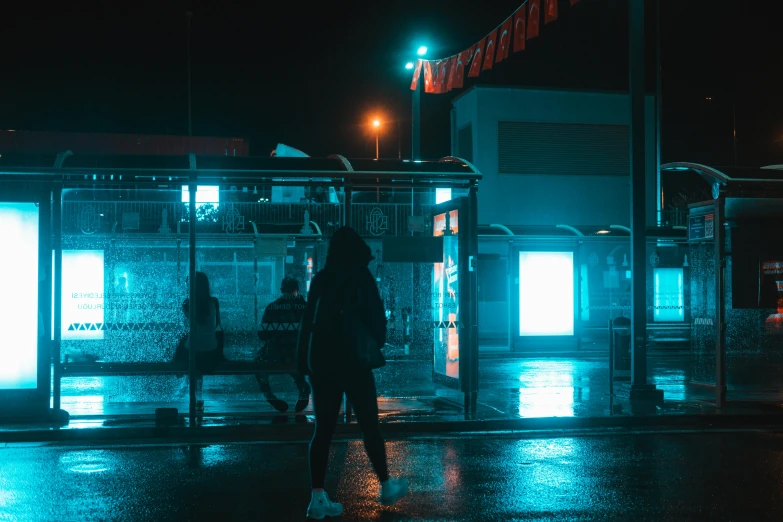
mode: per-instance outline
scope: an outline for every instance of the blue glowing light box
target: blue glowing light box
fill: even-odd
[[[573,252],[519,252],[519,336],[567,336],[574,335],[574,265]]]
[[[449,188],[436,188],[436,204],[443,203],[452,200],[452,190]]]
[[[0,301],[0,330],[4,339],[0,344],[0,389],[37,389],[39,315],[38,304],[39,264],[39,210],[35,203],[16,203],[0,202],[0,243],[5,251],[0,257],[0,286],[3,290],[3,297]]]
[[[654,322],[684,322],[684,295],[683,272],[683,268],[654,268]]]
[[[196,210],[206,204],[211,204],[216,210],[219,206],[220,194],[220,186],[198,186],[196,194]],[[189,203],[189,189],[188,185],[182,185],[182,192],[181,199],[182,203]]]

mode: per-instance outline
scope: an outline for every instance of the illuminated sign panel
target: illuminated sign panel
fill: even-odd
[[[436,188],[436,204],[443,203],[452,199],[452,190],[449,188]]]
[[[459,302],[458,261],[459,257],[458,242],[458,210],[448,212],[448,221],[446,213],[435,215],[433,222],[433,236],[443,236],[443,263],[434,263],[432,301],[433,319],[437,324],[434,333],[434,368],[436,373],[455,378],[459,378]]]
[[[100,250],[63,250],[62,279],[62,310],[61,339],[66,340],[102,340],[104,336],[103,326],[104,322],[104,252]]]
[[[761,262],[760,271],[759,308],[766,309],[775,309],[776,313],[771,314],[765,318],[765,329],[769,332],[779,333],[783,328],[783,262],[775,260]]]
[[[654,268],[654,322],[684,322],[684,293],[683,272],[683,268]]]
[[[37,377],[39,318],[38,299],[39,271],[39,210],[35,203],[16,203],[0,202],[0,244],[5,252],[0,257],[0,287],[3,295],[0,299],[0,330],[2,337],[0,344],[0,389],[37,389]]]
[[[219,206],[219,199],[220,195],[219,186],[198,186],[196,194],[196,208],[197,210],[204,205],[208,204],[212,205],[216,210]],[[187,185],[183,185],[181,199],[182,203],[189,203],[189,188]]]
[[[519,336],[574,336],[574,262],[572,252],[519,252]]]

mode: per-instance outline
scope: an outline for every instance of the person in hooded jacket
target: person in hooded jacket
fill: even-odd
[[[380,504],[391,505],[408,493],[408,481],[403,478],[393,478],[389,476],[384,440],[380,430],[376,388],[373,372],[348,349],[338,333],[329,338],[312,334],[320,316],[326,316],[326,323],[338,321],[328,315],[334,312],[332,303],[344,303],[348,297],[356,304],[355,313],[368,335],[381,347],[386,343],[386,322],[385,309],[375,281],[368,267],[373,258],[370,248],[354,230],[348,227],[342,227],[336,231],[330,242],[325,268],[317,273],[311,282],[305,313],[300,331],[298,350],[299,369],[307,375],[311,385],[315,419],[315,428],[309,451],[309,458],[312,494],[307,516],[317,520],[342,514],[342,505],[329,499],[324,490],[324,484],[331,441],[338,419],[343,393],[347,396],[353,408],[363,435],[365,449],[380,483]]]

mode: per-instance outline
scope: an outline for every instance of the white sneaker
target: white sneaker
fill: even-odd
[[[313,492],[312,495],[310,504],[307,511],[307,519],[322,520],[327,517],[336,517],[341,515],[343,511],[343,506],[339,503],[330,501],[326,493],[324,492]]]
[[[408,480],[404,478],[394,478],[390,477],[386,482],[381,483],[380,503],[385,506],[390,506],[397,502],[400,499],[407,495],[409,491]]]

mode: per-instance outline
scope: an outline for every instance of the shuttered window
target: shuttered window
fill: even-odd
[[[473,149],[472,128],[472,124],[469,124],[458,131],[458,157],[473,163]]]
[[[630,168],[630,154],[629,127],[625,125],[571,124],[499,121],[498,127],[499,174],[533,174],[629,176]]]

